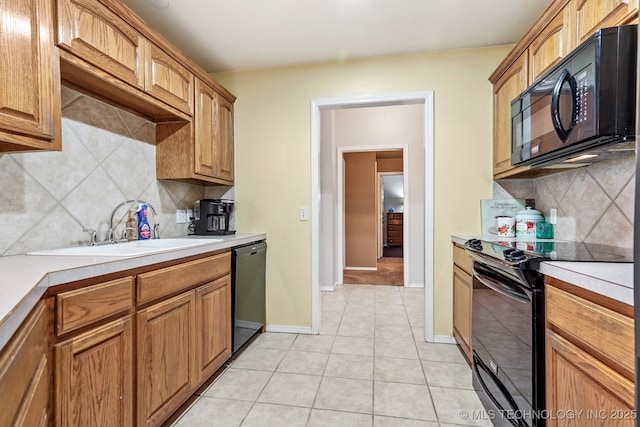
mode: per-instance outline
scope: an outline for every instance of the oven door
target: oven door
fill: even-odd
[[[472,319],[473,379],[474,387],[489,415],[496,426],[521,427],[542,426],[544,421],[536,416],[536,410],[544,409],[544,352],[543,341],[542,294],[542,289],[527,289],[511,277],[505,275],[495,268],[475,261],[473,267],[474,280],[472,302]]]

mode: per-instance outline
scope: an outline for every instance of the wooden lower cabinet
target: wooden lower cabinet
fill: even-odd
[[[232,350],[231,335],[231,296],[230,275],[222,278],[198,288],[195,293],[196,303],[196,328],[195,332],[196,346],[196,365],[198,382],[203,382],[217,371],[231,355]]]
[[[194,326],[195,318],[195,297],[193,292],[188,292],[137,312],[137,350],[138,372],[137,389],[139,390],[137,407],[138,419],[137,426],[153,426],[158,425],[171,415],[180,404],[190,396],[196,383]]]
[[[26,321],[0,355],[0,400],[1,404],[0,417],[0,426],[29,427],[41,427],[48,426],[50,421],[50,400],[51,374],[49,364],[49,312],[44,301],[41,301]]]
[[[454,309],[453,314],[454,336],[457,342],[468,360],[471,360],[471,314],[472,292],[472,277],[466,272],[454,265],[453,278],[453,296],[454,300],[453,305]]]
[[[56,425],[60,427],[76,426],[81,427],[133,426],[133,372],[132,317],[127,316],[63,341],[55,346],[56,368]]]
[[[461,246],[453,244],[453,258],[454,262],[453,269],[453,334],[456,341],[469,363],[471,360],[472,339],[471,330],[472,302],[472,285],[473,281],[471,273],[472,269],[472,261]]]
[[[553,331],[546,330],[547,372],[547,408],[550,414],[570,413],[580,417],[577,424],[575,419],[564,419],[553,417],[547,420],[547,427],[577,425],[584,426],[634,426],[634,383]]]
[[[633,426],[635,421],[634,406],[634,339],[633,308],[621,303],[554,279],[548,279],[545,286],[546,318],[547,326],[545,331],[546,357],[546,408],[551,415],[564,413],[574,415],[574,419],[553,416],[547,419],[547,427],[580,426]]]

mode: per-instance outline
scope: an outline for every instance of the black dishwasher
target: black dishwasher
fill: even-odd
[[[232,317],[233,327],[232,344],[234,354],[257,333],[261,331],[265,322],[265,293],[266,253],[267,245],[265,241],[258,241],[253,243],[232,248],[232,271],[231,275],[232,307]]]

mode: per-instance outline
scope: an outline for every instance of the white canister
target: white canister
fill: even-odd
[[[525,208],[527,209],[517,212],[515,225],[516,233],[516,237],[529,237],[536,238],[536,223],[543,221],[544,219],[540,211],[535,210],[530,207]]]
[[[497,235],[505,237],[515,237],[515,218],[508,216],[496,216],[496,223]]]

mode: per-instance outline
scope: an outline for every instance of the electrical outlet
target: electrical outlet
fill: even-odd
[[[550,210],[549,223],[554,224],[554,226],[557,222],[557,209],[555,208],[551,208]]]
[[[302,221],[308,221],[309,217],[308,208],[306,207],[300,207],[299,210],[299,220]]]
[[[190,221],[192,217],[193,218],[194,218],[193,211],[192,209],[187,209],[186,212],[187,217],[187,221]]]
[[[176,212],[176,222],[179,224],[186,223],[187,221],[187,216],[186,211],[182,209],[178,209]]]

